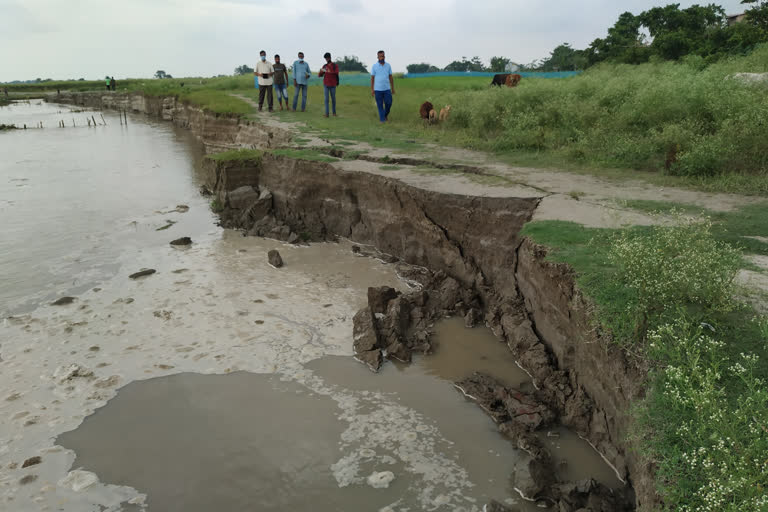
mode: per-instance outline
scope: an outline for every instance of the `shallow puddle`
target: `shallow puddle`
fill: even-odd
[[[509,477],[519,453],[498,432],[492,420],[453,387],[452,382],[477,370],[487,372],[511,385],[522,385],[528,376],[514,364],[507,348],[485,328],[465,329],[460,319],[449,319],[436,325],[435,355],[417,358],[411,365],[386,364],[377,375],[349,356],[326,356],[313,361],[294,373],[280,376],[240,372],[227,375],[180,374],[128,384],[103,408],[87,418],[79,428],[58,437],[57,443],[76,452],[74,467],[96,473],[104,483],[130,486],[147,495],[148,511],[268,510],[388,510],[480,510],[492,498],[523,510],[541,510],[533,504],[520,500]],[[592,477],[614,488],[620,485],[610,469],[589,445],[567,430],[560,428],[541,433],[560,464],[561,478],[574,479]],[[435,486],[445,478],[455,494]],[[387,484],[380,487],[369,476],[377,475]]]
[[[58,443],[77,452],[75,466],[94,472],[105,482],[128,485],[148,494],[148,510],[156,511],[208,512],[213,510],[314,511],[321,502],[324,510],[375,510],[389,503],[384,495],[369,488],[351,486],[340,490],[330,468],[340,457],[338,441],[345,427],[336,417],[335,403],[330,398],[319,396],[294,383],[281,381],[275,376],[240,372],[227,375],[182,374],[132,383],[123,388],[107,406],[86,419],[81,427],[58,437]]]

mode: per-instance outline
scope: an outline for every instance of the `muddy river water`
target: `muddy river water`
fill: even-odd
[[[484,328],[466,329],[460,319],[448,319],[435,325],[435,353],[405,365],[386,364],[378,375],[352,359],[352,316],[365,302],[367,287],[387,285],[406,290],[394,266],[353,254],[349,243],[294,247],[217,228],[206,199],[198,194],[202,149],[190,135],[167,124],[129,116],[127,128],[115,115],[104,113],[106,125],[88,129],[84,117],[100,113],[70,112],[70,107],[34,103],[0,107],[0,123],[33,126],[42,120],[44,129],[0,133],[0,208],[4,221],[0,243],[0,454],[0,510],[19,511],[186,511],[235,510],[357,511],[480,510],[491,498],[523,510],[541,510],[519,498],[509,477],[518,453],[480,410],[453,388],[452,381],[479,370],[524,389],[530,386],[527,375],[517,367],[508,350]],[[613,473],[586,443],[560,428],[543,434],[556,456],[566,461],[562,477],[574,479],[590,476],[612,486],[617,484]],[[267,265],[266,252],[278,248],[287,266],[278,270]],[[184,235],[194,239],[191,247],[175,248],[168,242]],[[133,281],[128,275],[146,267],[157,273]],[[62,296],[75,297],[69,305],[53,306],[49,303]],[[65,119],[66,128],[55,128],[58,119]]]

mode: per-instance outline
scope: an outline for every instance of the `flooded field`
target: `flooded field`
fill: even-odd
[[[206,199],[198,194],[200,148],[193,139],[167,125],[130,118],[128,128],[106,113],[107,126],[0,133],[0,141],[11,157],[0,164],[0,208],[10,227],[0,242],[2,326],[0,330],[0,510],[35,511],[373,510],[377,511],[452,510],[479,511],[492,498],[524,510],[540,510],[515,494],[509,475],[518,454],[485,414],[453,388],[452,381],[481,370],[512,386],[529,387],[527,374],[516,366],[507,349],[484,328],[466,329],[457,318],[436,324],[435,355],[417,358],[410,366],[387,363],[378,375],[352,359],[352,316],[365,303],[368,286],[408,287],[397,277],[397,266],[354,255],[348,242],[297,247],[217,228]],[[586,443],[564,431],[552,431],[547,438],[569,479],[590,475],[612,486],[617,484],[610,470]],[[0,122],[60,116],[66,107],[34,104],[0,108]],[[277,270],[266,263],[270,249],[280,250],[286,267]],[[169,240],[190,235],[194,244],[185,248],[170,247]],[[157,272],[134,281],[127,276],[146,267]],[[74,297],[68,305],[52,306],[49,302],[64,295]]]

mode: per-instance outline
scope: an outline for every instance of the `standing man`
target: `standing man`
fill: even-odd
[[[307,62],[304,61],[304,56],[303,52],[298,52],[298,59],[294,62],[292,67],[293,75],[293,82],[295,88],[293,102],[293,111],[296,111],[298,99],[299,91],[302,91],[302,100],[301,111],[304,112],[306,107],[307,95],[307,90],[308,80],[311,75],[310,68]]]
[[[378,61],[373,64],[371,71],[371,88],[372,96],[375,97],[381,123],[385,123],[388,119],[392,104],[392,97],[395,93],[392,72],[390,64],[385,61],[385,52],[382,50],[377,53]]]
[[[290,107],[288,101],[288,70],[286,66],[280,62],[280,58],[279,54],[274,56],[275,61],[273,65],[274,73],[274,89],[280,105],[280,110],[283,111],[283,97],[285,100],[285,108],[290,111]]]
[[[269,112],[273,112],[273,94],[272,90],[274,69],[271,63],[266,60],[266,53],[263,49],[260,53],[260,60],[258,61],[254,70],[254,74],[258,77],[259,93],[258,110],[262,111],[265,93],[267,95],[268,107]]]
[[[321,69],[318,76],[323,77],[324,91],[324,96],[325,112],[324,117],[329,117],[329,94],[332,100],[332,111],[334,118],[336,115],[336,88],[339,83],[339,69],[338,65],[332,62],[331,55],[328,51],[324,55],[326,63]]]

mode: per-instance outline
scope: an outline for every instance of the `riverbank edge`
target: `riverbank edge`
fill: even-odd
[[[484,198],[441,193],[415,188],[390,178],[363,173],[342,171],[330,164],[267,154],[258,163],[247,160],[235,162],[206,160],[206,172],[220,205],[228,206],[228,193],[245,186],[267,189],[274,195],[274,215],[297,233],[311,233],[315,239],[336,235],[372,245],[407,262],[444,272],[482,297],[484,320],[499,338],[505,341],[539,388],[547,391],[563,423],[588,440],[616,470],[620,477],[633,485],[639,510],[652,510],[658,503],[652,468],[631,452],[627,439],[631,420],[630,405],[643,396],[647,369],[639,366],[601,332],[593,315],[591,302],[576,288],[573,270],[567,265],[546,261],[548,249],[518,234],[538,206],[537,198]],[[271,149],[288,146],[294,133],[232,116],[210,113],[172,97],[155,97],[133,94],[76,93],[59,96],[55,101],[87,107],[142,113],[190,130],[211,150],[242,148]],[[486,221],[498,213],[515,220],[514,224]],[[481,220],[472,225],[472,216]]]

